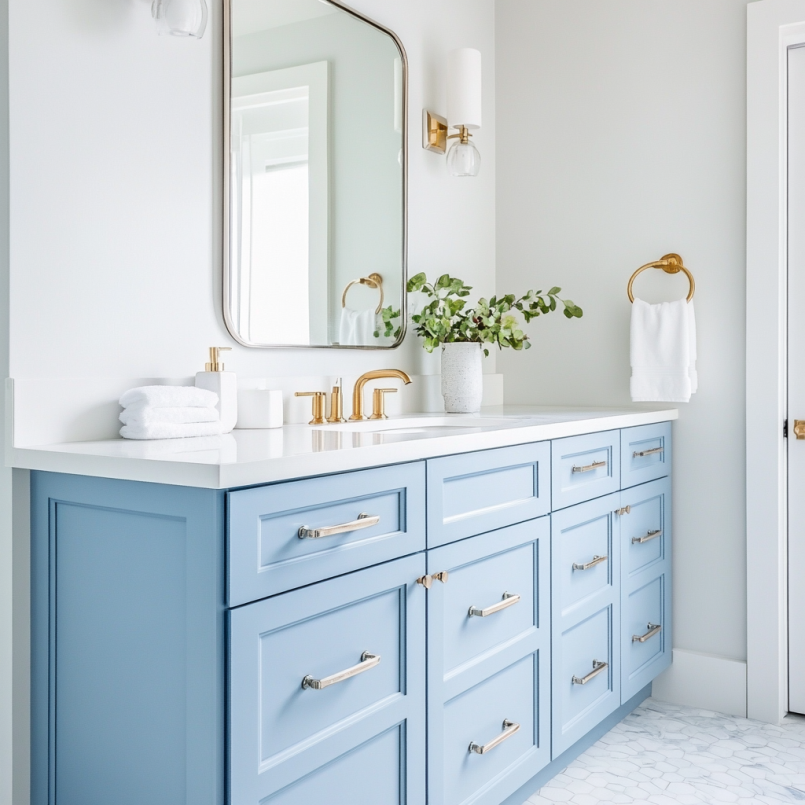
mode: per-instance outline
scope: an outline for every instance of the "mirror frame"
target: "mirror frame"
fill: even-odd
[[[328,4],[336,7],[387,35],[393,40],[399,52],[402,66],[402,199],[403,203],[402,238],[402,277],[400,306],[401,316],[400,335],[393,345],[379,346],[323,344],[311,345],[287,344],[262,344],[245,341],[237,332],[231,319],[230,302],[230,284],[232,269],[230,262],[230,242],[231,236],[230,203],[231,98],[232,76],[231,0],[223,0],[223,64],[224,68],[223,101],[223,251],[222,301],[224,322],[229,335],[242,346],[260,349],[333,349],[356,350],[389,350],[398,348],[406,337],[407,322],[408,236],[408,61],[406,51],[399,37],[391,30],[336,0],[326,0]]]

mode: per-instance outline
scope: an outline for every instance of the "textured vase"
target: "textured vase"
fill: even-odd
[[[443,344],[441,367],[441,390],[444,401],[445,411],[449,413],[474,413],[480,411],[483,393],[482,352],[480,343],[460,342]]]

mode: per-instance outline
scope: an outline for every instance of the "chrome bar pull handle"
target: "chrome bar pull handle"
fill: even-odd
[[[483,755],[498,746],[506,740],[511,737],[520,730],[520,724],[507,720],[503,720],[503,732],[486,744],[479,745],[474,742],[470,743],[468,751],[471,753],[475,753]]]
[[[380,523],[380,516],[360,513],[357,520],[333,526],[328,526],[315,529],[311,529],[306,526],[299,527],[298,536],[301,539],[317,539],[331,536],[347,532],[369,528]]]
[[[581,466],[572,466],[572,473],[583,473],[595,470],[607,466],[607,461],[600,461],[598,462],[594,462],[589,465]]]
[[[594,658],[593,663],[593,670],[583,677],[580,678],[574,675],[572,679],[572,684],[585,685],[609,667],[607,662],[596,661]]]
[[[520,594],[512,594],[505,592],[502,600],[498,603],[483,609],[472,606],[469,608],[468,615],[470,617],[475,616],[483,618],[508,608],[518,603],[521,599]]]
[[[595,555],[592,560],[584,564],[573,563],[572,567],[574,571],[576,570],[583,571],[587,570],[595,566],[608,560],[608,556],[601,556]]]
[[[661,632],[663,626],[654,624],[649,622],[647,625],[648,631],[642,635],[633,635],[632,642],[636,642],[643,643],[650,639]]]
[[[633,452],[633,458],[644,457],[665,452],[664,451],[664,447],[660,447],[642,451],[637,451]]]
[[[663,532],[660,528],[660,530],[649,531],[647,534],[641,537],[633,537],[631,540],[632,544],[642,544],[662,536]]]
[[[366,651],[361,656],[361,661],[360,663],[342,671],[321,679],[315,679],[309,675],[305,676],[302,681],[302,688],[307,689],[320,690],[365,672],[375,667],[380,663],[381,659],[380,655],[376,655]]]

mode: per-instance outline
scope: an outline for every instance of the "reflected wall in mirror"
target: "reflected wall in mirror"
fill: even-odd
[[[246,346],[389,348],[396,346],[404,336],[406,263],[406,122],[407,68],[404,50],[394,34],[362,16],[328,0],[226,0],[225,9],[227,51],[225,55],[225,197],[224,318],[232,336]]]

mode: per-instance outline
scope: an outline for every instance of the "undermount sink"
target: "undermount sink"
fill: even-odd
[[[362,432],[369,433],[393,431],[398,432],[422,432],[433,429],[473,429],[489,427],[514,426],[518,420],[514,418],[484,417],[457,415],[447,416],[419,416],[382,420],[368,420],[318,426],[317,429],[345,432]]]

